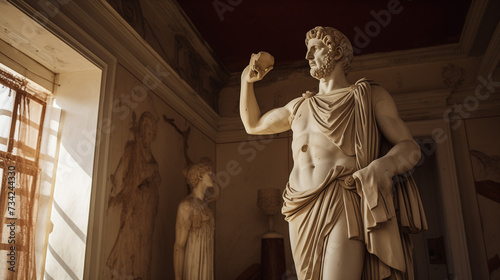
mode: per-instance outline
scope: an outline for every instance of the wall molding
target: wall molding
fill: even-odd
[[[224,66],[215,53],[205,40],[203,38],[195,26],[176,1],[156,1],[156,3],[167,16],[174,18],[178,21],[182,21],[186,23],[186,27],[177,31],[180,33],[186,35],[186,37],[192,45],[193,49],[196,49],[199,53],[205,60],[214,72],[222,70],[228,73]]]
[[[352,62],[350,71],[354,72],[375,69],[385,68],[405,65],[412,64],[427,63],[439,61],[444,61],[452,59],[461,58],[466,56],[462,49],[461,44],[457,43],[455,44],[451,44],[434,47],[389,52],[385,53],[378,53],[359,56],[355,57]]]
[[[410,121],[428,119],[435,119],[442,118],[443,114],[447,108],[447,98],[451,95],[452,91],[451,89],[443,89],[439,90],[434,90],[418,92],[411,92],[392,95],[398,109],[401,118],[405,121]]]

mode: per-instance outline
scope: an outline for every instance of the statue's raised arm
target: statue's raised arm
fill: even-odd
[[[253,83],[262,80],[267,73],[273,69],[274,59],[268,52],[260,52],[257,54],[252,54],[249,65],[243,70],[241,77],[240,108],[240,115],[246,131],[250,134],[273,134],[282,132],[290,129],[291,103],[290,103],[284,107],[274,109],[262,115],[258,104],[255,95]]]

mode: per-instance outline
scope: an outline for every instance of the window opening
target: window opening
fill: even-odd
[[[40,148],[45,114],[47,93],[34,83],[0,64],[0,175],[2,179],[0,191],[0,217],[2,221],[0,228],[0,275],[2,279],[36,279],[35,246],[35,235],[38,207],[40,167],[38,163],[40,155]]]

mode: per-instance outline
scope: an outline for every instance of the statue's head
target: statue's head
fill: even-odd
[[[335,28],[318,26],[306,33],[305,43],[307,47],[310,40],[314,38],[322,41],[329,48],[328,55],[326,59],[327,63],[322,69],[311,69],[311,75],[316,78],[321,75],[328,75],[333,69],[335,63],[340,63],[344,70],[344,73],[347,74],[353,57],[353,49],[351,44],[348,38],[342,33]],[[343,55],[336,62],[334,58],[336,51],[339,47]]]
[[[157,126],[156,121],[153,115],[149,112],[143,112],[139,120],[139,122],[137,130],[140,138],[143,143],[150,144],[156,137],[157,130]]]
[[[189,168],[188,172],[187,173],[187,177],[188,183],[191,189],[195,188],[202,179],[205,174],[213,174],[213,167],[211,163],[207,161],[202,161],[202,162],[195,164]]]

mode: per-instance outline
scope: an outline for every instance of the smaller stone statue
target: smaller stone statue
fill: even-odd
[[[208,162],[201,162],[190,167],[187,173],[187,177],[191,192],[188,196],[181,201],[178,208],[176,224],[176,240],[174,246],[174,271],[176,280],[214,280],[213,260],[214,256],[214,233],[215,225],[213,212],[208,206],[209,202],[219,199],[219,188],[214,179],[214,174],[212,165]],[[213,188],[213,192],[209,190]]]

